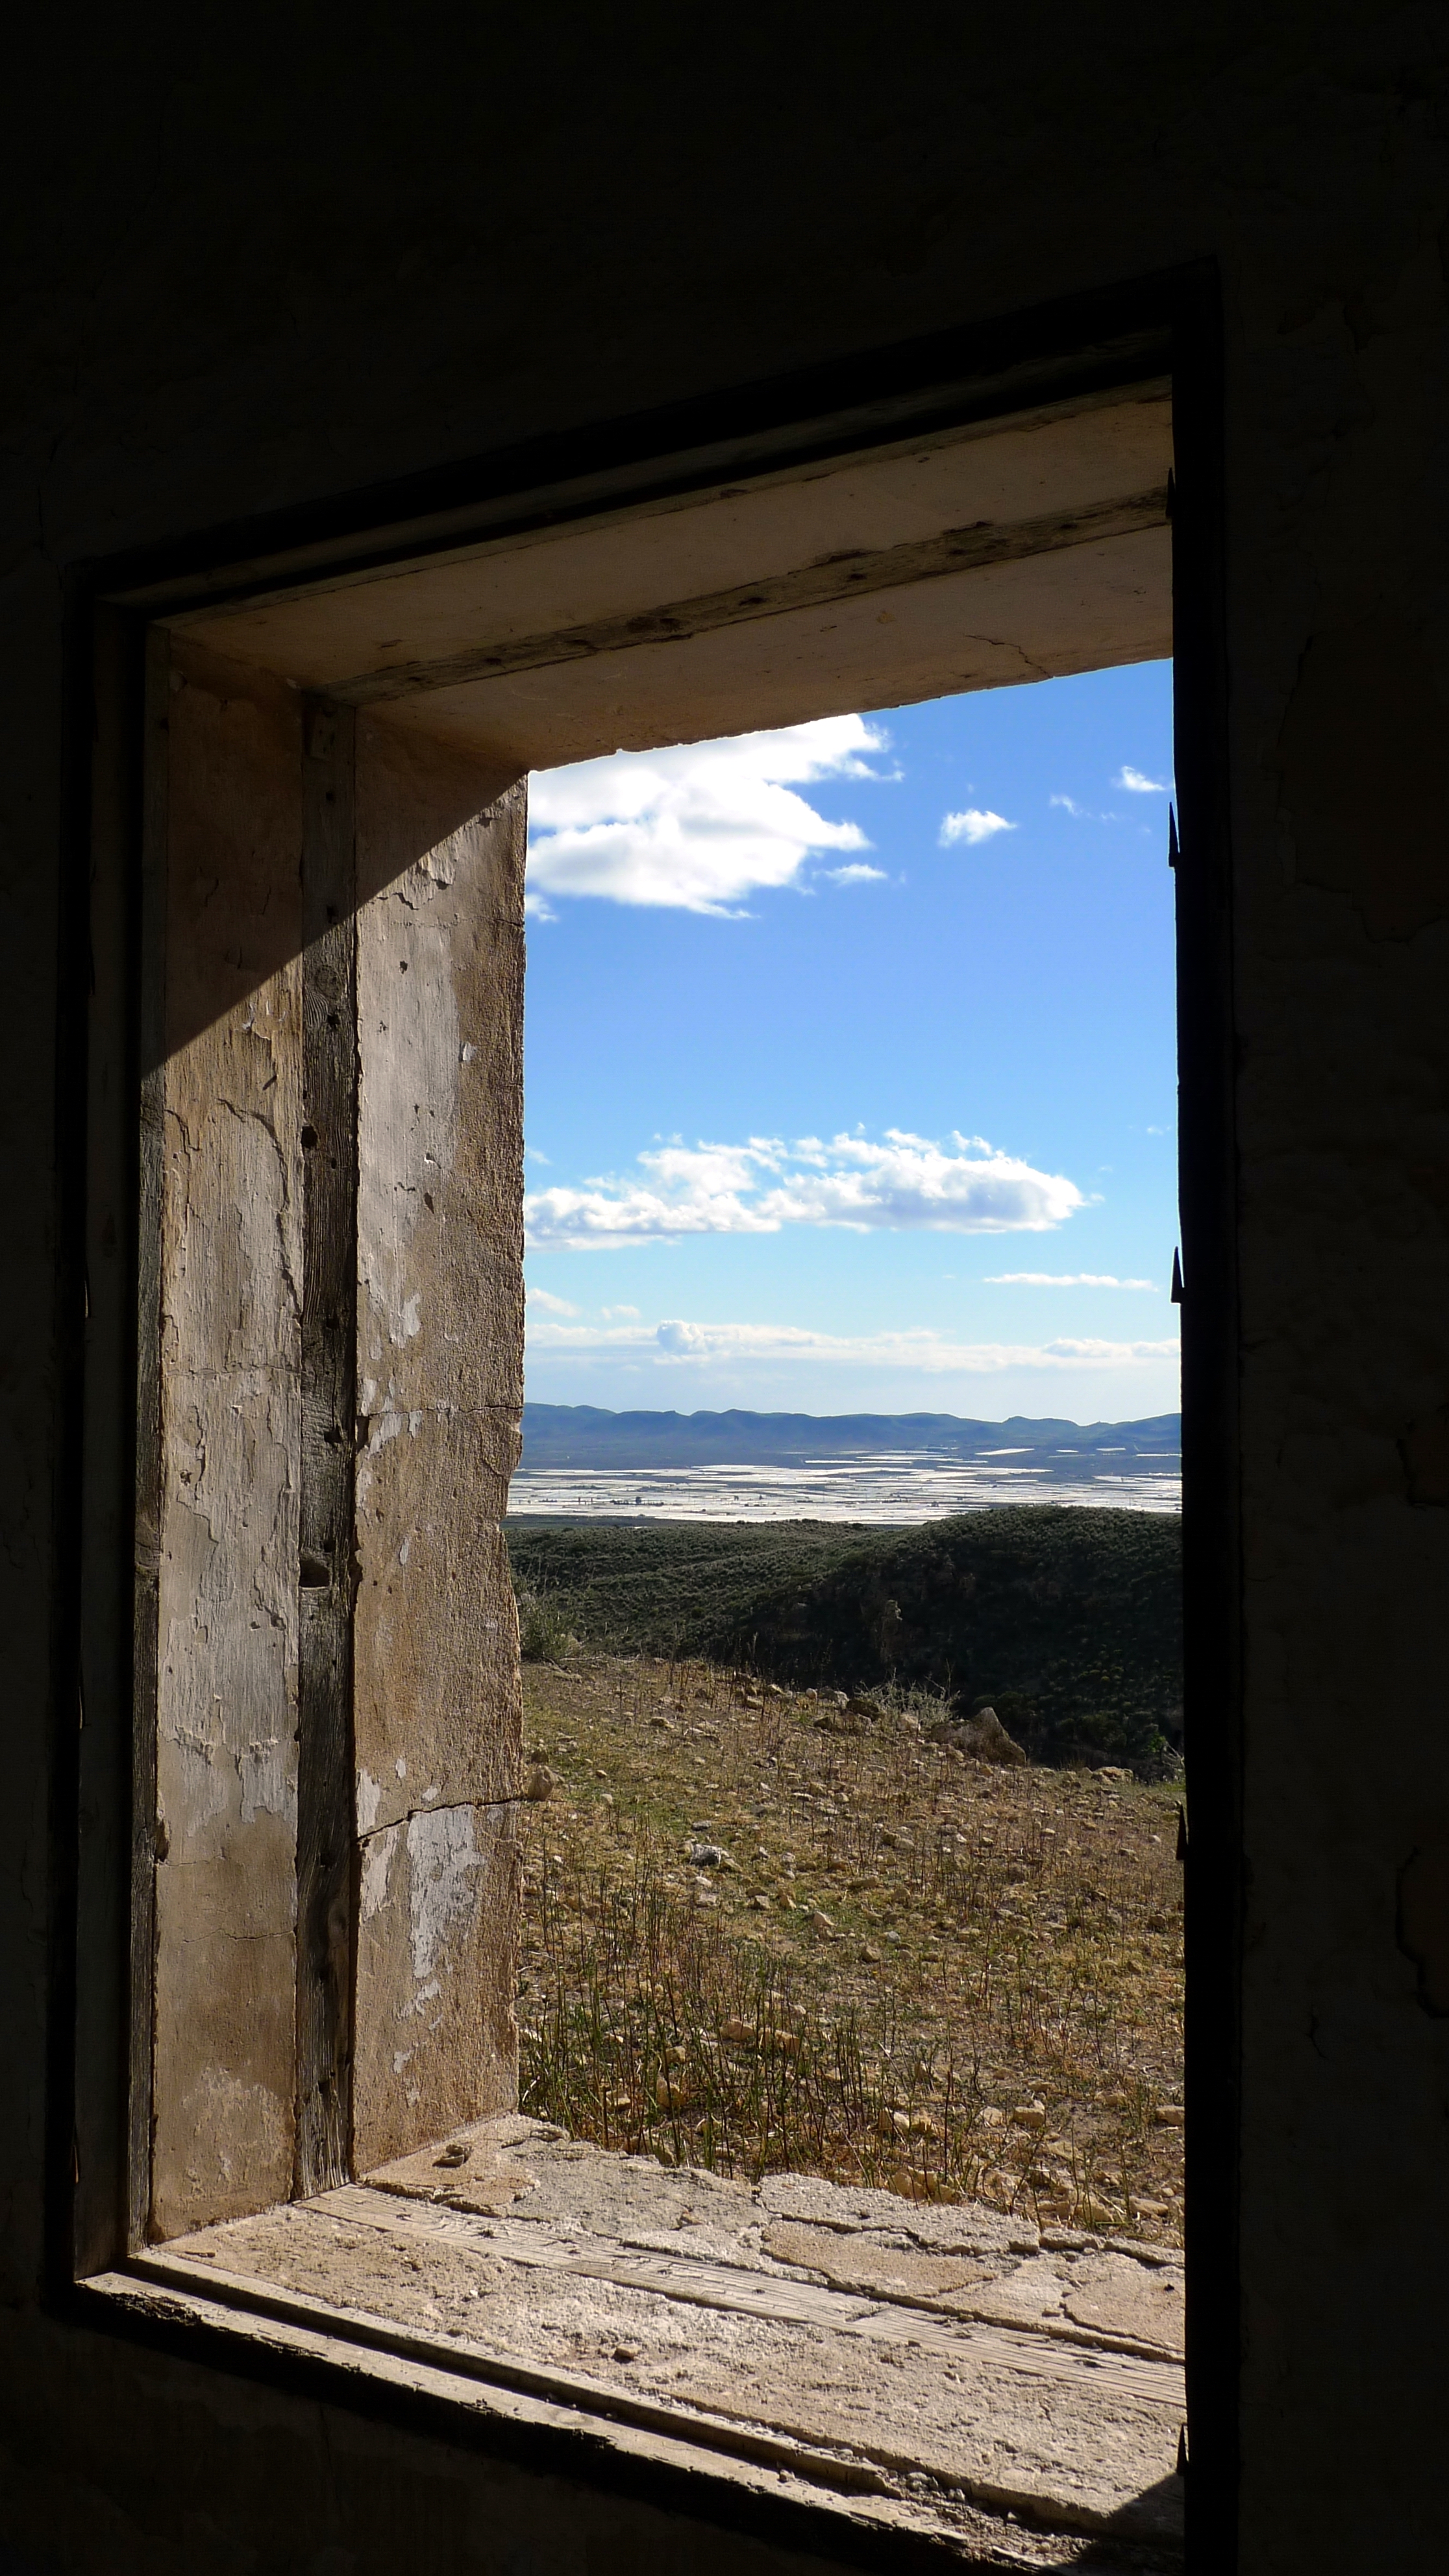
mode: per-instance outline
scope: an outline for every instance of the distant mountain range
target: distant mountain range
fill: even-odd
[[[523,1409],[523,1468],[537,1470],[569,1467],[631,1470],[649,1467],[785,1463],[842,1454],[938,1454],[975,1458],[1010,1451],[1018,1457],[1176,1454],[1180,1447],[1180,1416],[1177,1412],[1130,1422],[1083,1425],[1060,1419],[1016,1417],[993,1423],[937,1414],[816,1416],[749,1412],[616,1412],[594,1407],[526,1403]]]

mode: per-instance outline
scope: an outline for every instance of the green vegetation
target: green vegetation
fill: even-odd
[[[555,1659],[541,1639],[574,1634],[600,1648],[708,1658],[800,1687],[923,1687],[951,1696],[963,1713],[989,1702],[1036,1762],[1124,1761],[1148,1772],[1181,1737],[1181,1523],[1172,1515],[1040,1505],[969,1514],[904,1531],[801,1522],[753,1528],[720,1524],[511,1524],[511,1560],[539,1660]]]
[[[1177,2234],[1182,2190],[1182,1964],[1176,1790],[1109,1771],[987,1767],[930,1738],[941,1705],[920,1696],[842,1734],[834,1707],[700,1663],[612,1657],[577,1648],[564,1663],[530,1661],[523,1676],[531,1787],[520,1809],[524,1891],[519,2007],[522,2107],[602,2146],[750,2176],[784,2168],[932,2199],[975,2198],[1052,2223]]]
[[[540,1595],[519,1584],[517,1592],[521,1655],[525,1662],[560,1662],[566,1657],[573,1643],[567,1620],[556,1597],[547,1593]]]

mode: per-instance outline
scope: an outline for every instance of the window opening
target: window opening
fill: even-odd
[[[1177,1343],[1169,1273],[1175,1197],[1169,670],[1152,666],[569,771],[534,783],[527,1188],[529,1335],[523,1459],[510,1491],[510,1544],[522,1615],[526,1780],[521,2102],[579,2137],[740,2175],[787,2167],[934,2201],[981,2198],[1034,2223],[1180,2242],[1182,2018],[1177,1806],[1182,1772]]]
[[[857,719],[850,727],[621,761],[535,783],[530,1095],[530,1390],[509,1532],[522,1618],[526,1778],[520,2104],[568,2139],[649,2163],[624,2183],[633,2237],[672,2227],[735,2265],[812,2272],[843,2307],[853,2293],[1170,2356],[1181,2353],[1182,2113],[1180,1461],[1170,1258],[1175,1206],[1169,671],[1163,665]],[[732,809],[743,839],[760,770],[815,774],[791,821],[819,850],[733,921],[668,827],[696,805],[707,866]],[[917,2445],[940,2482],[971,2460],[974,2436],[948,2408]],[[1013,1113],[1062,1142],[1047,1171],[979,1138]],[[710,2338],[684,2334],[667,2356],[674,2385],[710,2386]],[[921,2401],[908,2363],[900,2392],[877,2383],[878,2434]],[[570,2167],[580,2215],[603,2190],[603,2159]],[[550,2155],[547,2126],[503,2153],[521,2167]],[[1079,1188],[1048,1094],[1087,1155]],[[618,1148],[630,1122],[659,1137],[632,1164]],[[1146,762],[1109,756],[1124,729],[1152,748]],[[731,1326],[727,1297],[781,1323]],[[756,824],[760,876],[779,856]],[[787,2403],[786,2369],[756,2406]]]
[[[1072,426],[1052,412],[942,460],[943,448],[712,497],[688,526],[665,512],[487,559],[420,569],[427,615],[389,585],[187,614],[153,657],[151,829],[169,858],[160,1085],[160,1587],[149,1598],[161,1707],[151,1965],[156,1979],[146,2271],[446,2336],[479,2377],[536,2372],[617,2414],[674,2406],[684,2429],[832,2483],[957,2522],[1009,2505],[1050,2532],[1117,2529],[1171,2550],[1179,2494],[1159,2455],[1177,2439],[1174,2072],[1154,2042],[1073,2126],[1041,2067],[1064,1992],[1032,1974],[1079,1942],[1100,2043],[1111,1976],[1169,2004],[1172,1709],[1138,1742],[1151,1689],[961,1688],[947,1656],[914,1651],[895,1560],[834,1561],[855,1625],[844,1655],[810,1621],[831,1577],[789,1562],[773,1625],[663,1635],[600,1578],[583,1612],[575,1531],[515,1527],[531,1700],[521,1736],[502,1508],[514,1349],[504,1175],[518,1147],[516,914],[527,767],[540,772],[552,862],[596,864],[599,821],[559,819],[560,765],[620,738],[702,742],[701,714],[837,730],[889,657],[914,725],[949,667],[972,688],[1159,657],[1166,639],[1165,389],[1153,386]],[[847,1146],[733,1144],[706,1184],[733,1193],[743,1238],[784,1200],[847,1209],[851,1187],[940,1187],[1061,1182],[1052,1158],[951,1143],[938,1120]],[[928,1532],[949,1466],[898,1453],[873,1469],[812,1466],[836,1508]],[[1037,1441],[1030,1469],[1061,1491],[1129,1470],[1157,1502],[1173,1467],[1168,1423],[1158,1443]],[[906,2455],[878,2430],[880,2376],[927,2352],[942,2424]],[[642,2299],[710,2320],[704,2381],[694,2387],[678,2319],[652,2377],[628,2321]],[[969,2032],[935,2009],[963,1913],[986,1945],[974,1966],[991,2007]],[[939,818],[945,851],[991,851],[1017,819],[970,782]],[[217,933],[235,991],[210,992],[188,941],[217,885],[241,892],[244,936]],[[514,2113],[510,1980],[524,1871],[524,2110]],[[835,898],[866,900],[878,883],[843,825],[831,845]],[[770,2390],[742,2398],[738,2319],[758,2324],[775,2355]],[[1023,1476],[1004,1437],[969,1460],[978,1501]],[[930,518],[974,473],[993,511],[931,534]],[[802,2400],[800,2330],[831,2355],[831,2404]],[[835,511],[876,543],[800,563]],[[351,1533],[337,1453],[349,1371],[356,1434]],[[687,1365],[697,1322],[658,1316],[654,1349]],[[1004,1742],[1091,1765],[1079,1774],[999,1761]],[[1005,2370],[1021,2401],[1009,2434],[985,2391]],[[1161,795],[1120,743],[1120,794]],[[229,1986],[226,1943],[248,1944],[253,1993]],[[246,1732],[248,1693],[298,1722]],[[1094,490],[1047,508],[1062,460]],[[408,1569],[424,1532],[439,1570],[430,1590]],[[167,1548],[166,1489],[197,1554]],[[629,1192],[588,1182],[595,1224]],[[253,1632],[239,1690],[227,1627]],[[628,1523],[651,1526],[634,1460]],[[553,1471],[525,1459],[518,1500]]]

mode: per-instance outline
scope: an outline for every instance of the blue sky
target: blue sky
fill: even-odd
[[[530,1398],[621,1407],[940,1411],[996,1419],[1015,1413],[1118,1420],[1177,1406],[1176,1315],[1168,1296],[1176,1217],[1172,883],[1166,860],[1172,669],[1164,662],[545,773],[531,782],[526,1066]]]

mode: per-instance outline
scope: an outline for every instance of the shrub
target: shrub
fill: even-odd
[[[1144,1761],[1155,1737],[1175,1746],[1181,1727],[1180,1524],[1174,1515],[1037,1504],[980,1512],[901,1530],[801,1522],[767,1525],[513,1525],[507,1535],[517,1580],[537,1594],[553,1589],[579,1636],[618,1648],[709,1657],[787,1684],[879,1692],[888,1684],[955,1699],[963,1710],[989,1703],[1035,1761]]]
[[[524,1661],[563,1663],[575,1644],[562,1611],[545,1593],[522,1591],[517,1594],[521,1654]]]

